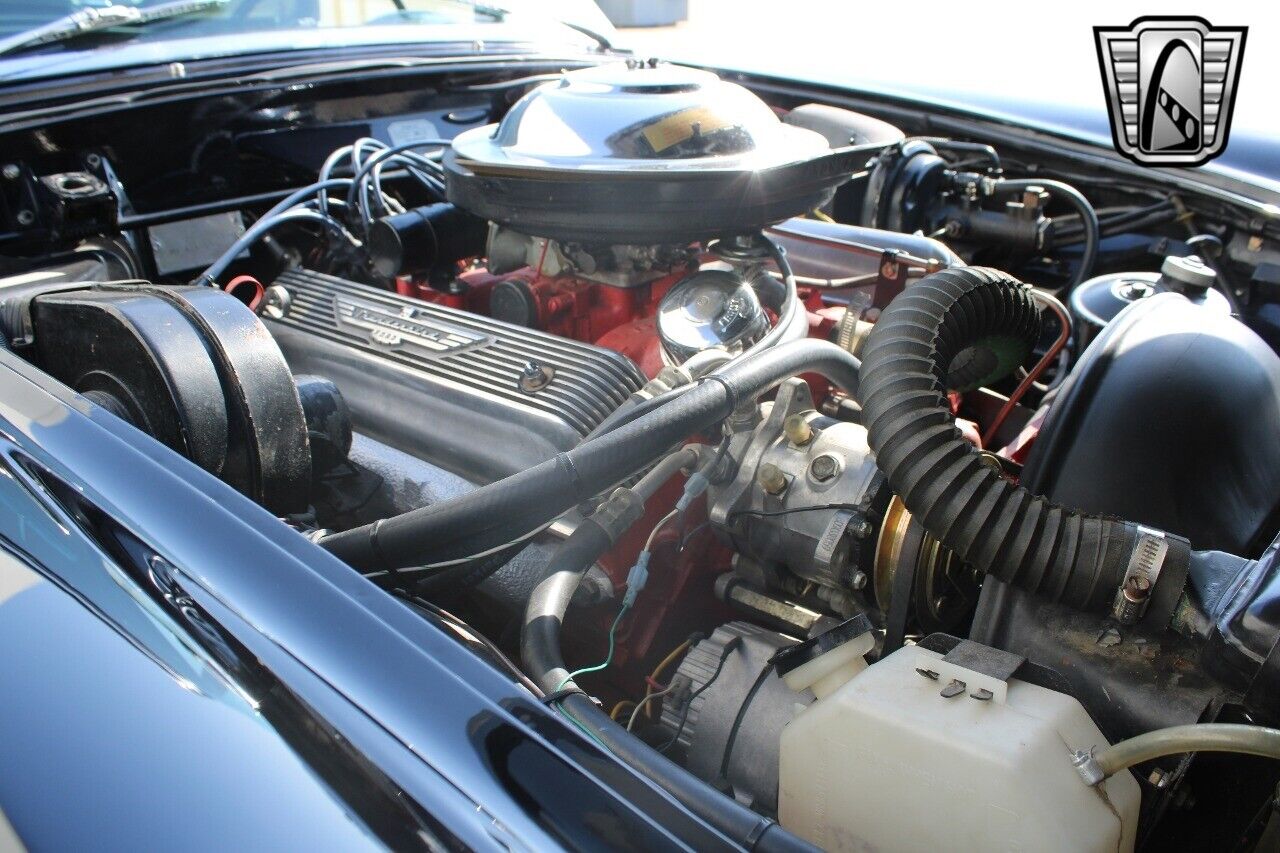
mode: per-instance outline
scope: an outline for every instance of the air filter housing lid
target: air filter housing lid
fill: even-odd
[[[489,166],[566,168],[599,171],[618,169],[650,171],[725,169],[765,167],[803,160],[829,151],[827,141],[817,133],[783,124],[768,106],[754,94],[709,72],[672,65],[634,67],[612,64],[566,73],[559,81],[539,87],[516,103],[499,124],[461,134],[453,146],[459,156]]]
[[[821,134],[782,123],[770,108],[749,90],[704,71],[664,64],[616,63],[573,71],[526,94],[498,123],[459,134],[445,158],[449,199],[470,212],[535,236],[600,243],[684,242],[762,227],[820,206],[867,157],[856,148],[831,149]]]

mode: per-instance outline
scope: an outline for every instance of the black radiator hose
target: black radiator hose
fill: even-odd
[[[926,530],[977,570],[1039,595],[1086,611],[1110,607],[1127,575],[1136,546],[1144,535],[1134,523],[1061,507],[1016,485],[985,462],[977,449],[962,437],[948,404],[944,379],[955,356],[978,341],[1018,336],[1031,346],[1039,335],[1038,309],[1027,286],[1003,272],[970,266],[931,273],[898,295],[882,313],[865,343],[858,396],[871,448],[891,487]],[[1169,548],[1167,560],[1186,561],[1187,550],[1184,544]]]
[[[731,414],[738,404],[749,402],[786,378],[806,372],[820,373],[851,394],[856,391],[860,363],[851,354],[828,342],[808,339],[789,342],[737,359],[654,410],[536,466],[458,497],[384,520],[328,536],[319,543],[352,566],[363,571],[383,571],[463,558],[513,541],[634,474],[692,434],[715,425]]]

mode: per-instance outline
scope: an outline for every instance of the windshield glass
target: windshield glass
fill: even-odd
[[[312,50],[352,50],[366,47],[458,43],[478,52],[490,46],[539,44],[544,48],[599,48],[615,31],[592,0],[500,0],[497,5],[479,0],[0,0],[0,84],[133,66],[159,66],[233,56]]]
[[[77,33],[75,49],[87,48],[86,38],[116,43],[121,40],[158,40],[281,30],[353,27],[386,24],[469,24],[501,21],[505,14],[502,10],[461,0],[271,0],[212,0],[179,5],[166,0],[8,0],[0,0],[0,37],[11,37],[86,12],[95,18],[106,10],[125,11],[133,8],[141,14],[134,19],[90,34]],[[67,41],[48,41],[32,49],[55,50]],[[165,15],[148,21],[148,11],[163,10]]]

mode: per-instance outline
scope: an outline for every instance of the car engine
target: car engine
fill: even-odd
[[[477,69],[357,88],[267,89],[85,119],[47,119],[7,131],[0,192],[0,325],[4,347],[250,498],[412,608],[473,639],[587,740],[654,780],[697,814],[749,809],[823,849],[1152,850],[1197,841],[1255,849],[1280,832],[1273,725],[1280,714],[1280,355],[1280,222],[1220,193],[1167,186],[992,131],[942,134],[908,109],[830,102],[763,81],[633,59],[533,74]],[[141,120],[171,125],[166,151],[134,138]]]

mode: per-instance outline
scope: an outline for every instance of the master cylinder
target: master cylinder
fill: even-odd
[[[918,645],[904,647],[869,667],[849,666],[847,648],[866,651],[856,640],[836,647],[811,640],[774,660],[792,690],[812,689],[819,700],[801,710],[782,732],[780,759],[779,816],[782,826],[828,851],[878,850],[915,851],[998,849],[1050,851],[1132,851],[1140,802],[1139,785],[1128,772],[1114,775],[1096,789],[1083,783],[1072,762],[1072,751],[1108,745],[1078,700],[1053,688],[1056,674],[1010,653],[937,634]]]

